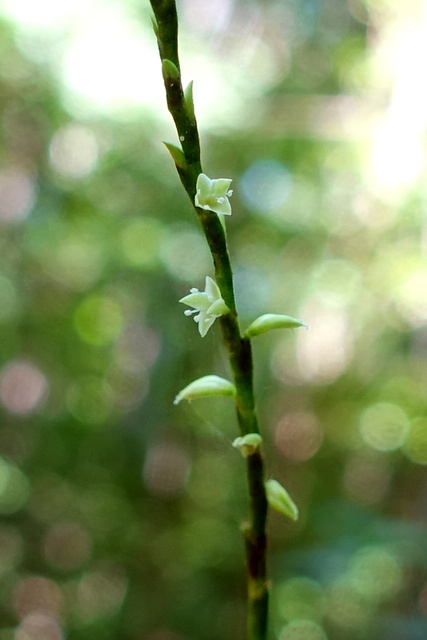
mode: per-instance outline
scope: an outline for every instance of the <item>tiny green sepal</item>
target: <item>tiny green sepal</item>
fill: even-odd
[[[203,397],[218,396],[235,396],[236,392],[234,384],[225,379],[215,375],[206,375],[194,381],[181,390],[175,398],[174,403],[176,405],[184,399],[189,400]]]
[[[252,455],[257,452],[260,448],[262,443],[262,437],[257,433],[249,433],[242,437],[238,437],[233,441],[232,446],[240,450],[242,456],[246,458]]]
[[[287,328],[296,328],[303,327],[308,330],[309,326],[300,320],[286,315],[272,314],[264,314],[256,319],[247,329],[245,333],[246,337],[250,338],[274,329]]]
[[[181,169],[185,169],[187,165],[186,164],[185,156],[182,150],[178,147],[171,143],[163,142],[170,154],[177,168]]]
[[[277,481],[273,479],[269,479],[265,484],[267,500],[270,506],[278,512],[296,522],[299,516],[299,512],[298,508],[284,487]]]
[[[173,62],[167,59],[162,59],[162,72],[164,80],[171,80],[175,81],[180,79],[180,72],[176,66]]]
[[[184,92],[184,95],[187,113],[191,120],[195,121],[194,101],[193,98],[193,81],[191,81],[188,85]]]

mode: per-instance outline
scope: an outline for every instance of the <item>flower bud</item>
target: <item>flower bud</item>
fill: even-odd
[[[167,59],[162,59],[162,72],[164,80],[170,80],[174,81],[179,80],[180,76],[179,70],[175,64],[171,61]]]
[[[179,392],[174,401],[174,404],[178,404],[183,399],[191,400],[197,398],[213,396],[234,396],[236,392],[234,384],[225,379],[215,375],[208,375],[195,380]]]
[[[294,521],[298,520],[299,513],[298,508],[284,487],[277,481],[272,478],[265,483],[266,494],[269,505],[278,512]]]
[[[252,455],[260,449],[262,442],[262,437],[257,433],[251,433],[244,436],[236,438],[233,442],[232,446],[240,450],[243,457],[248,457]]]
[[[272,314],[264,314],[256,319],[247,329],[245,333],[246,337],[250,338],[273,329],[286,328],[294,328],[303,327],[309,329],[308,325],[303,322],[302,321],[286,315]]]
[[[193,81],[191,81],[188,85],[184,92],[184,95],[187,113],[191,120],[195,121],[194,101],[193,98]]]
[[[170,143],[163,142],[170,154],[175,163],[176,167],[183,170],[186,166],[186,162],[184,154],[182,150],[178,147]]]

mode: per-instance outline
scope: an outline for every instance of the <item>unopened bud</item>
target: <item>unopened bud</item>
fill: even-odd
[[[180,74],[179,70],[175,64],[171,61],[167,59],[162,59],[162,72],[164,80],[177,80],[180,78]]]
[[[218,396],[234,396],[236,392],[234,384],[225,379],[215,375],[208,375],[195,380],[179,392],[174,401],[174,404],[178,404],[182,399],[190,400],[203,397]]]
[[[175,163],[176,167],[182,169],[186,168],[186,162],[185,157],[183,152],[180,148],[176,146],[171,143],[163,142],[170,154]]]
[[[284,487],[277,481],[273,479],[269,479],[265,484],[267,500],[270,506],[278,512],[294,521],[298,520],[299,513],[298,508]]]
[[[245,333],[246,337],[252,337],[274,329],[287,328],[294,328],[303,327],[308,330],[309,326],[302,321],[286,315],[272,314],[264,314],[256,319],[248,328]]]
[[[257,433],[251,433],[244,436],[236,438],[231,445],[240,451],[244,458],[254,454],[257,450],[258,451],[262,443],[262,437]]]

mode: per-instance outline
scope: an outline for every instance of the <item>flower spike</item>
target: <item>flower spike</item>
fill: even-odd
[[[202,173],[198,176],[196,185],[195,206],[203,209],[212,211],[218,214],[231,215],[231,206],[228,198],[232,196],[233,191],[228,189],[233,179],[227,179],[223,178],[217,179],[211,179]]]

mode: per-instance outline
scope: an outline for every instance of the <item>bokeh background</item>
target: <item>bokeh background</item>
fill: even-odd
[[[178,300],[213,271],[203,236],[161,140],[177,141],[165,104],[148,0],[0,0],[0,407],[0,640],[236,640],[245,636],[245,587],[240,523],[246,514],[244,462],[230,445],[238,431],[229,399],[207,400],[173,406],[175,393],[201,374],[229,375],[216,324],[202,341]],[[273,332],[255,339],[256,385],[270,476],[280,479],[300,506],[301,518],[294,524],[272,513],[269,523],[272,589],[271,640],[424,640],[427,636],[427,420],[426,416],[427,362],[426,89],[427,8],[423,0],[183,0],[179,2],[183,79],[194,81],[205,171],[212,177],[233,177],[233,216],[226,221],[243,327],[263,312],[283,313],[302,318],[311,330]]]

